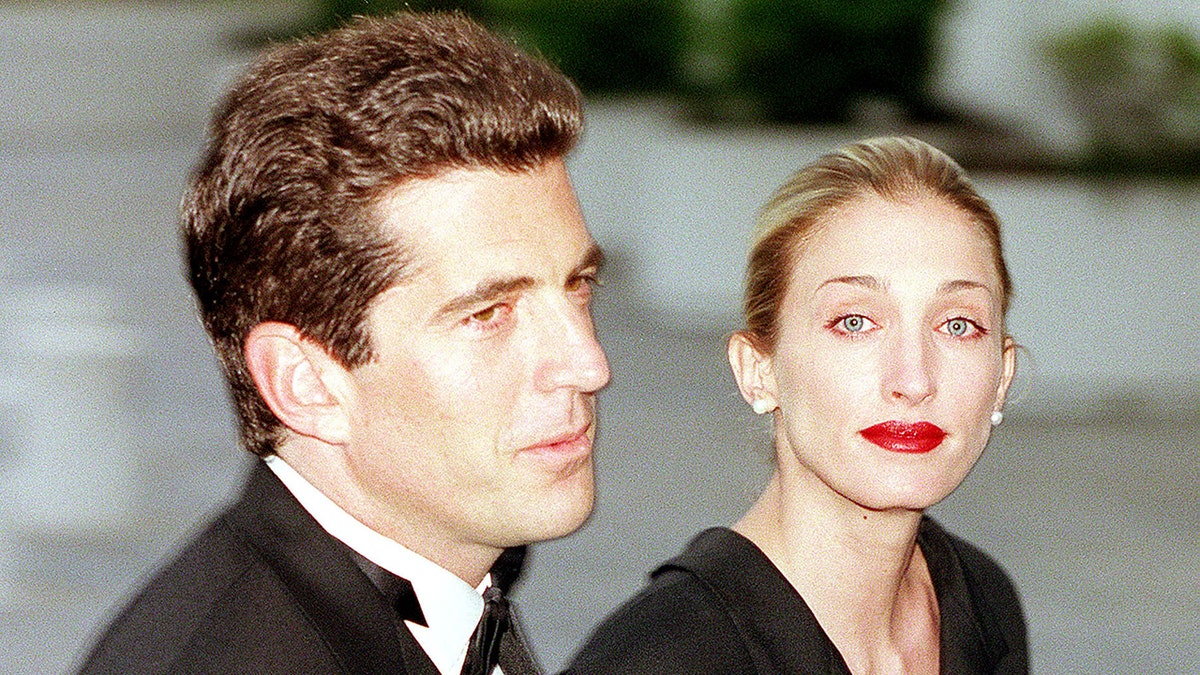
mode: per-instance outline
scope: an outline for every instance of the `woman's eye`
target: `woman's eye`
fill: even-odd
[[[875,326],[874,322],[862,315],[848,315],[835,321],[833,325],[834,329],[847,334],[855,334],[862,333],[869,330]]]
[[[988,332],[969,319],[959,317],[951,319],[942,324],[942,331],[953,337],[972,337],[978,335],[984,335]]]

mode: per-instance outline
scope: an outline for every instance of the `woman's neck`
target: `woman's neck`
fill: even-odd
[[[828,636],[841,653],[853,673],[903,673],[937,672],[939,612],[928,568],[916,541],[922,513],[907,510],[875,511],[859,506],[831,491],[810,474],[777,470],[760,500],[733,528],[754,542],[799,592]]]

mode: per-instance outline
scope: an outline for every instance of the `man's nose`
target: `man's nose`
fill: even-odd
[[[565,388],[591,393],[603,388],[610,380],[610,372],[606,356],[596,337],[594,325],[589,308],[568,304],[553,313],[553,317],[543,328],[543,333],[539,342],[543,354],[539,364],[538,383],[545,390]]]

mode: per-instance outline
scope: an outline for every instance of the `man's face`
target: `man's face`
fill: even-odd
[[[583,222],[563,161],[555,160],[533,171],[516,173],[486,169],[460,169],[405,184],[381,203],[385,224],[410,246],[412,274],[376,299],[367,319],[376,359],[351,372],[351,437],[347,460],[364,502],[353,509],[370,526],[436,560],[466,551],[483,552],[562,536],[580,527],[593,505],[592,441],[595,435],[595,393],[610,380],[607,361],[595,337],[589,305],[601,255]]]

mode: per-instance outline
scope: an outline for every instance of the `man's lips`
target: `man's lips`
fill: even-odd
[[[898,421],[887,421],[864,429],[859,432],[866,440],[880,447],[893,452],[916,454],[928,452],[940,445],[948,433],[930,422],[909,423]]]
[[[545,439],[525,448],[524,451],[538,454],[565,455],[585,455],[590,453],[592,442],[588,434],[591,424],[580,430],[569,432]]]

